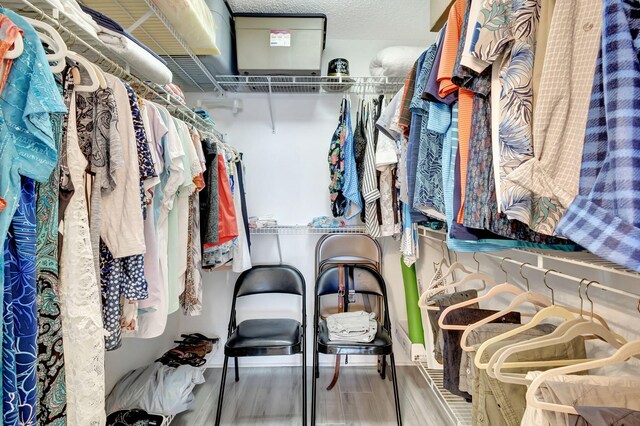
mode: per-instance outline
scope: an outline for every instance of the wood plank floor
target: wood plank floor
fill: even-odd
[[[301,404],[302,392],[299,367],[253,368],[240,368],[240,382],[234,382],[233,367],[229,367],[225,392],[222,424],[238,426],[250,425],[277,426],[301,424]],[[392,382],[388,379],[383,381],[377,374],[375,367],[343,367],[338,385],[330,392],[325,389],[332,376],[333,369],[323,368],[318,383],[317,425],[333,425],[396,425]],[[409,426],[448,426],[446,418],[441,412],[417,367],[404,366],[398,367],[399,387],[403,424]],[[205,373],[206,383],[198,386],[194,389],[195,399],[192,409],[181,414],[174,419],[171,426],[208,426],[214,424],[221,373],[221,369],[212,369]],[[311,368],[308,374],[309,417],[311,400]]]

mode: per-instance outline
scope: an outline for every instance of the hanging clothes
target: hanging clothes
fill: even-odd
[[[100,245],[100,261],[101,271],[100,275],[102,294],[103,320],[105,328],[109,333],[105,338],[105,346],[107,350],[117,349],[121,344],[122,329],[121,324],[123,307],[121,297],[127,300],[142,300],[148,298],[148,284],[145,278],[144,254],[138,254],[119,258],[115,258],[104,243]],[[137,97],[130,87],[125,86],[128,94],[131,117],[136,142],[137,174],[131,170],[127,171],[139,177],[138,187],[140,188],[139,199],[136,207],[145,215],[147,204],[147,194],[144,184],[144,180],[155,177],[156,173],[154,168]],[[115,101],[110,106],[115,109]],[[99,130],[105,134],[105,130]]]
[[[365,115],[360,117],[363,121],[362,125],[366,144],[365,146],[364,161],[362,179],[362,192],[365,208],[364,222],[368,233],[371,237],[376,238],[381,236],[377,205],[378,201],[382,196],[378,187],[375,160],[375,140],[378,132],[374,131],[376,118],[367,110]]]
[[[345,160],[344,157],[345,142],[347,134],[346,126],[347,104],[347,99],[343,97],[338,125],[333,135],[329,151],[328,161],[331,180],[329,187],[332,213],[334,217],[339,217],[344,215],[346,208],[346,200],[343,193],[344,183]]]
[[[601,38],[602,16],[602,1],[598,0],[589,4],[574,0],[556,1],[539,92],[537,98],[533,121],[534,158],[527,161],[508,174],[505,179],[533,192],[532,212],[528,223],[533,230],[552,235],[563,214],[578,193],[580,162],[575,160],[582,157],[585,131],[596,60]],[[571,75],[570,86],[566,85],[565,75]]]
[[[640,31],[640,11],[633,2],[617,0],[605,3],[603,35],[593,83],[582,160],[579,195],[575,198],[558,226],[558,233],[578,243],[597,255],[640,272],[640,194],[639,175],[640,153],[638,149],[638,101],[640,94],[640,47],[638,35]]]
[[[492,126],[498,128],[492,132],[498,135],[497,145],[494,151],[494,169],[499,176],[497,180],[498,208],[509,218],[528,223],[531,216],[531,193],[526,189],[505,181],[506,176],[525,162],[532,158],[533,72],[536,32],[541,5],[545,8],[550,1],[540,1],[520,3],[513,7],[500,0],[492,0],[478,11],[478,23],[472,46],[475,60],[469,62],[475,72],[481,73],[492,64],[498,68],[499,81],[493,83],[495,91],[499,93],[499,104],[493,105],[498,111],[499,120],[492,120]],[[499,15],[495,20],[487,21],[487,13],[495,8]]]
[[[20,201],[12,222],[4,250],[5,266],[5,273],[3,308],[3,343],[2,347],[3,365],[3,385],[4,425],[36,424],[37,394],[36,385],[37,339],[38,323],[37,319],[36,262],[36,206],[34,181],[28,178],[22,178],[22,185]]]
[[[58,203],[60,180],[60,157],[47,182],[36,184],[36,283],[38,303],[37,370],[37,392],[36,423],[56,426],[66,426],[66,391],[65,368],[62,335],[61,312],[58,285],[59,269],[58,258]],[[60,152],[63,135],[63,120],[61,115],[57,114],[51,117],[56,152]],[[63,90],[62,83],[65,79],[61,77],[62,82],[57,81],[59,91]]]
[[[233,197],[238,233],[238,240],[233,249],[233,257],[232,270],[237,273],[240,273],[251,268],[252,264],[249,251],[249,248],[246,230],[244,223],[244,217],[242,210],[242,187],[238,170],[242,167],[242,163],[238,157],[237,161],[231,161],[232,172],[234,179],[234,188]]]
[[[201,228],[201,238],[203,245],[210,244],[216,244],[218,240],[218,213],[219,209],[218,202],[218,158],[217,143],[206,138],[203,142],[203,148],[206,159],[206,169],[204,174],[205,188],[200,198],[200,211],[202,223]]]
[[[129,333],[133,337],[151,338],[159,336],[164,332],[167,321],[169,302],[169,260],[170,254],[169,235],[171,234],[170,213],[176,206],[175,200],[178,189],[184,179],[185,172],[182,158],[185,154],[173,120],[166,108],[156,103],[155,107],[163,124],[168,130],[167,134],[161,139],[163,168],[160,176],[161,182],[155,189],[153,199],[153,209],[156,216],[156,222],[160,276],[158,281],[149,276],[145,275],[153,283],[147,287],[154,292],[153,303],[143,300],[137,302],[140,312],[137,319],[137,329]]]
[[[18,207],[18,200],[21,194],[21,176],[27,177],[39,182],[45,182],[49,177],[56,163],[57,156],[53,131],[50,119],[52,114],[63,114],[66,109],[49,68],[47,59],[36,32],[30,24],[14,12],[0,8],[0,14],[4,15],[2,27],[5,33],[3,41],[0,45],[0,55],[3,59],[5,73],[0,84],[0,109],[3,119],[0,129],[0,195],[5,206],[0,212],[0,247],[4,248],[6,236],[11,222]],[[24,47],[21,55],[13,60],[4,59],[6,52],[21,29]],[[5,288],[5,273],[4,256],[0,256],[0,288]],[[4,83],[14,86],[9,91]],[[32,366],[35,372],[36,367],[34,362]],[[35,358],[35,339],[33,349]]]
[[[104,348],[102,309],[90,238],[90,228],[85,195],[85,171],[88,164],[79,147],[76,126],[76,99],[75,90],[71,94],[66,140],[67,148],[67,163],[71,181],[75,189],[64,212],[63,223],[63,232],[64,238],[60,255],[60,291],[67,391],[67,418],[69,424],[103,425],[106,417],[104,406],[105,393]]]

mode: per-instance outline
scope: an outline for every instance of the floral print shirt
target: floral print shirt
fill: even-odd
[[[507,175],[533,156],[532,147],[532,129],[533,95],[532,81],[536,30],[541,6],[541,0],[485,0],[480,10],[470,45],[470,54],[478,60],[469,64],[474,71],[481,72],[493,63],[499,69],[492,75],[499,80],[500,93],[498,109],[499,119],[492,124],[498,127],[498,140],[492,142],[500,147],[494,151],[500,154],[494,159],[494,168],[500,176],[497,180],[498,208],[511,219],[519,220],[528,224],[531,214],[531,195],[530,191],[512,182],[504,181]]]

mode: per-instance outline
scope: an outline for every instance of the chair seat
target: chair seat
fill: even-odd
[[[346,355],[346,354],[369,355],[388,355],[392,353],[392,342],[391,337],[387,331],[379,323],[377,332],[373,341],[368,343],[352,342],[338,342],[330,341],[326,320],[320,320],[318,335],[318,352],[325,354]]]
[[[279,355],[287,355],[301,353],[302,348],[301,339],[301,323],[293,319],[249,319],[241,322],[229,338],[225,346],[225,355],[232,357]]]

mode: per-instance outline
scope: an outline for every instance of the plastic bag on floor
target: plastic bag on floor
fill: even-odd
[[[166,366],[156,361],[151,365],[134,370],[126,374],[115,386],[107,398],[106,409],[108,414],[121,410],[138,408],[148,412],[161,414],[166,416],[175,415],[188,409],[194,399],[192,391],[195,386],[204,382],[204,367],[197,368],[186,365],[175,368]]]

